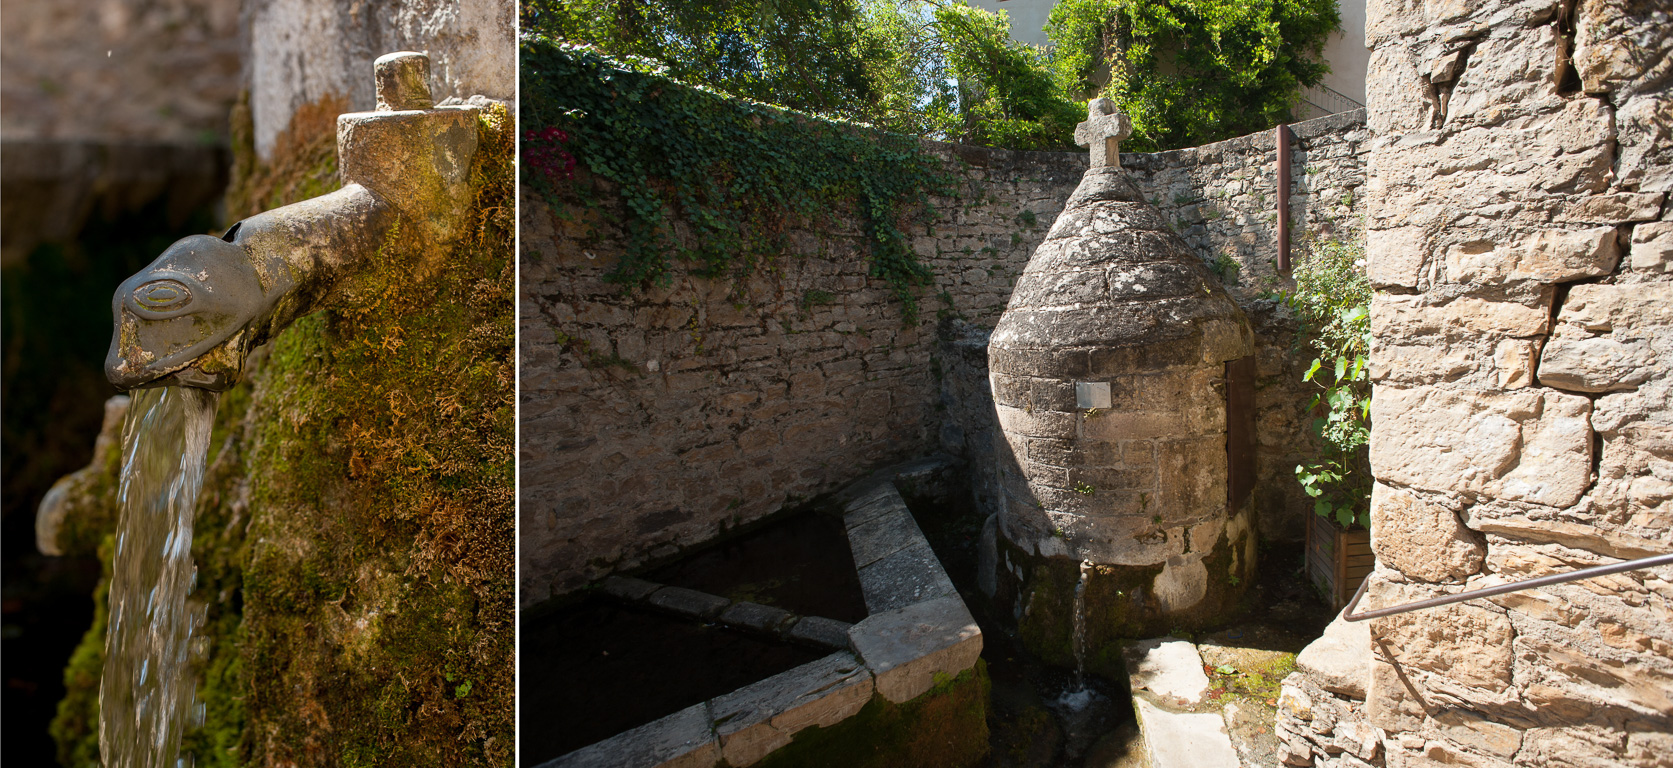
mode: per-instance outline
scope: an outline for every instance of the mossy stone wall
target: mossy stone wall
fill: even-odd
[[[396,229],[381,263],[341,289],[332,307],[305,317],[252,357],[249,378],[221,397],[192,549],[209,618],[199,694],[207,708],[206,726],[186,743],[199,765],[511,765],[514,745],[514,403],[513,122],[503,105],[482,112],[472,178],[476,191],[467,235],[436,258],[413,257],[434,247]],[[271,162],[257,162],[249,143],[248,110],[235,111],[237,166],[228,209],[241,216],[336,188],[330,108],[301,109]],[[65,675],[70,690],[53,729],[65,765],[97,766],[97,688],[103,648],[103,618],[88,633]],[[94,539],[85,528],[111,525],[115,516],[112,476],[76,502],[79,547]]]

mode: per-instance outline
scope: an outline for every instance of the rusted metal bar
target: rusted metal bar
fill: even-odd
[[[1290,228],[1291,156],[1291,145],[1292,135],[1287,125],[1282,124],[1275,127],[1276,159],[1277,237],[1277,269],[1282,274],[1289,274],[1291,270],[1290,261],[1290,249],[1291,237]]]
[[[1670,553],[1541,577],[1418,601],[1402,605],[1377,609],[1355,615],[1354,611],[1371,581],[1368,576],[1345,607],[1342,619],[1353,622],[1383,617],[1475,599],[1630,571],[1673,564],[1673,553]]]

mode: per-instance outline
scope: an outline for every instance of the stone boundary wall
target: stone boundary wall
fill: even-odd
[[[947,449],[962,453],[964,435],[953,429],[939,393],[938,321],[956,316],[990,329],[1005,308],[1013,284],[1087,167],[1083,154],[1020,152],[929,143],[967,190],[962,199],[935,200],[941,220],[907,229],[919,259],[935,271],[935,285],[920,289],[920,318],[904,328],[902,308],[883,281],[869,277],[864,238],[851,212],[835,210],[827,220],[797,224],[787,235],[793,248],[743,282],[699,279],[678,268],[669,286],[627,293],[602,279],[622,252],[615,197],[583,176],[574,187],[604,201],[595,209],[567,205],[562,215],[530,192],[522,197],[521,338],[522,602],[529,605],[686,548],[863,476],[877,467]]]
[[[1303,409],[1318,389],[1301,380],[1316,351],[1295,339],[1296,323],[1287,309],[1263,295],[1293,288],[1293,281],[1277,271],[1277,159],[1274,129],[1198,147],[1157,153],[1122,153],[1122,164],[1146,198],[1223,281],[1253,323],[1257,339],[1257,426],[1256,483],[1253,500],[1262,537],[1301,540],[1312,505],[1294,478],[1294,466],[1315,456],[1318,443],[1308,428],[1312,417]],[[1313,240],[1360,238],[1364,203],[1365,164],[1369,146],[1364,110],[1356,110],[1291,124],[1291,263],[1305,259]]]
[[[1378,292],[1373,304],[1372,545],[1379,561],[1362,604],[1369,609],[1673,550],[1673,210],[1666,197],[1673,184],[1673,102],[1666,64],[1673,51],[1673,19],[1662,5],[1620,1],[1493,0],[1472,5],[1372,3],[1366,25],[1373,52],[1370,83],[1369,268]],[[1293,682],[1296,718],[1280,718],[1290,765],[1666,766],[1673,744],[1673,569],[1665,567],[1503,595],[1371,621],[1362,706],[1312,673]],[[1365,723],[1381,744],[1355,758],[1321,740],[1317,712]]]

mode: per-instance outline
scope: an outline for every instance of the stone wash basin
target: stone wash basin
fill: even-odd
[[[537,658],[542,638],[570,631],[565,643],[576,644],[572,623],[605,622],[630,631],[681,633],[673,668],[629,669],[635,684],[686,686],[686,693],[724,683],[726,675],[742,669],[767,670],[767,675],[579,748],[562,738],[567,722],[539,722],[553,707],[526,707],[521,718],[523,764],[546,768],[649,768],[655,766],[752,766],[814,728],[833,729],[874,706],[917,705],[975,666],[982,648],[981,632],[911,515],[896,486],[944,469],[943,462],[930,460],[884,470],[839,492],[835,497],[860,599],[802,594],[787,584],[797,572],[825,568],[814,556],[797,563],[797,553],[782,551],[807,537],[775,530],[785,522],[644,574],[644,578],[610,577],[590,602],[524,624],[523,658]],[[545,699],[561,711],[562,697],[582,695],[576,679],[547,679],[567,676],[532,660],[523,663],[523,700]],[[743,558],[728,558],[720,549],[754,546],[789,571],[778,579]],[[832,591],[841,591],[840,579],[828,574],[812,580]],[[799,615],[810,608],[846,616]],[[770,594],[772,606],[746,599]],[[568,666],[584,677],[592,664]],[[815,520],[788,524],[814,528],[822,524]],[[694,657],[690,643],[703,645]],[[649,662],[667,668],[665,658]],[[752,546],[743,539],[763,537]]]

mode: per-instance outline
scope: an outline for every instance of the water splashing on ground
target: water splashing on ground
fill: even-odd
[[[181,738],[187,727],[201,724],[203,712],[195,697],[196,681],[191,669],[192,639],[204,621],[203,608],[187,602],[197,576],[190,552],[196,503],[200,491],[217,394],[196,388],[170,387],[134,390],[123,432],[123,464],[119,492],[122,511],[116,540],[104,668],[100,691],[100,749],[105,768],[177,768],[191,761],[178,755]]]

